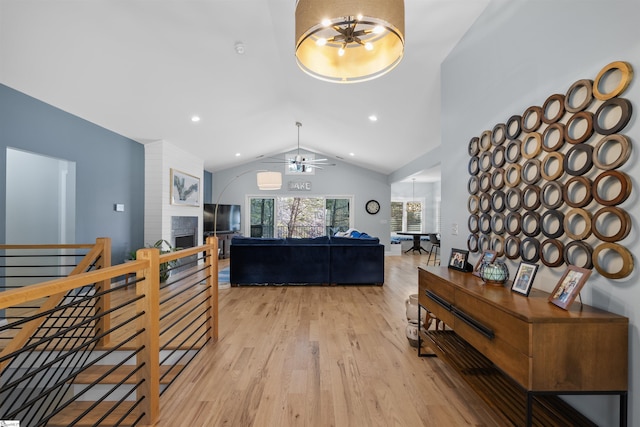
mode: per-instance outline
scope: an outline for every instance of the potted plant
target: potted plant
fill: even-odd
[[[176,248],[172,246],[169,242],[164,239],[160,239],[152,245],[146,245],[145,248],[155,248],[159,249],[161,255],[179,250],[181,248]],[[161,282],[165,282],[168,278],[170,274],[170,270],[178,264],[178,260],[174,260],[169,262],[160,264],[160,269],[159,274]],[[129,254],[129,260],[135,260],[137,256],[137,251],[131,251]]]

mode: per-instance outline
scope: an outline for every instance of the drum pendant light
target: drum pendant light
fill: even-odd
[[[299,66],[305,73],[322,80],[340,83],[355,83],[374,79],[387,73],[397,66],[403,57],[404,49],[404,0],[298,0],[296,5],[295,20],[296,59]]]

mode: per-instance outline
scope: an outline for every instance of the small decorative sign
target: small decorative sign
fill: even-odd
[[[288,184],[288,190],[293,191],[311,191],[311,182],[309,181],[289,181]]]

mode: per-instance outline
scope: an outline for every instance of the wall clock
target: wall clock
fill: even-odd
[[[378,213],[380,209],[380,205],[378,201],[374,200],[369,200],[366,204],[366,209],[367,213],[372,214],[372,215]]]

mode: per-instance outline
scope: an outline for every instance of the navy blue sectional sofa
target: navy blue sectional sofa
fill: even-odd
[[[231,285],[264,284],[372,284],[382,285],[384,281],[384,245],[379,243],[379,239],[368,237],[363,238],[331,237],[326,236],[315,238],[292,238],[280,239],[233,237],[230,247],[230,281]]]

